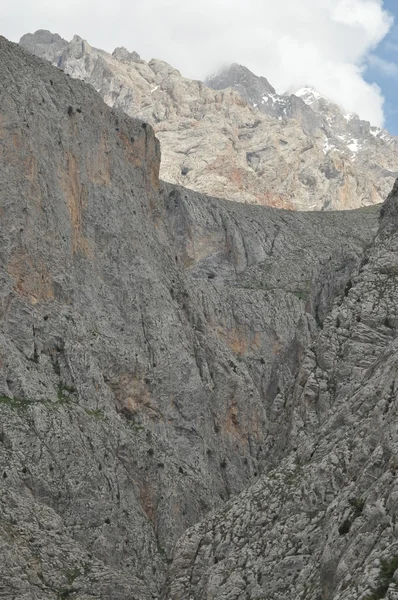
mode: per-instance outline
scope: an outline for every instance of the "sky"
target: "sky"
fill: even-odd
[[[0,34],[16,42],[24,33],[47,29],[69,40],[77,33],[92,45],[111,52],[116,46],[124,46],[139,53],[143,59],[161,58],[180,70],[185,77],[203,79],[226,65],[235,62],[245,65],[255,73],[266,77],[279,93],[292,92],[305,85],[313,87],[336,102],[347,112],[353,112],[377,126],[384,126],[392,133],[398,135],[398,0],[241,0],[202,0],[198,2],[183,0],[69,0],[65,2],[50,0],[0,0]]]

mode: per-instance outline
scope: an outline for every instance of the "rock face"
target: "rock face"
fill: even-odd
[[[275,116],[279,116],[279,111],[272,111],[271,106],[277,105],[279,102],[267,102],[265,98],[277,98],[277,93],[265,77],[258,77],[245,67],[234,63],[227,69],[207,78],[206,84],[213,89],[218,90],[222,90],[228,88],[234,88],[244,99],[248,104],[254,107],[258,107],[261,112]]]
[[[315,343],[307,351],[293,385],[274,401],[285,406],[284,422],[280,429],[281,441],[290,451],[284,460],[251,487],[220,510],[188,532],[178,544],[170,575],[169,600],[221,598],[236,600],[265,598],[342,600],[396,598],[398,594],[397,489],[397,382],[398,188],[397,183],[382,210],[379,232],[374,243],[364,256],[361,266],[348,282],[344,294],[336,300]]]
[[[183,78],[178,71],[163,61],[153,59],[148,63],[123,48],[116,49],[112,55],[94,48],[76,35],[70,43],[45,31],[24,35],[20,42],[23,47],[58,66],[74,78],[83,79],[94,87],[108,105],[122,110],[128,115],[141,118],[152,125],[161,143],[163,158],[161,168],[161,179],[202,192],[240,202],[301,210],[322,210],[355,208],[381,202],[386,197],[397,175],[397,140],[386,132],[371,126],[354,115],[345,115],[338,107],[309,88],[304,88],[293,95],[278,95],[265,78],[256,76],[244,67],[233,65],[225,71],[209,78],[205,84]]]
[[[93,90],[0,37],[0,508],[0,591],[5,598],[56,600],[63,598],[132,600],[249,599],[319,600],[393,599],[397,594],[397,394],[398,183],[379,213],[378,206],[343,212],[299,213],[215,199],[159,180],[160,148],[151,126],[108,108]],[[127,63],[144,64],[119,49]]]
[[[23,36],[23,47],[32,54],[36,54],[46,60],[52,62],[57,61],[58,57],[68,48],[68,42],[59,36],[59,34],[53,34],[49,31],[41,30],[33,34],[27,34]]]
[[[0,37],[0,257],[0,416],[0,541],[2,564],[0,587],[8,596],[24,599],[89,598],[160,598],[174,543],[187,528],[249,485],[287,453],[280,440],[287,435],[282,391],[298,369],[306,349],[325,320],[335,296],[341,293],[376,231],[378,207],[342,213],[295,213],[219,200],[159,182],[160,147],[150,126],[109,109],[93,90]]]

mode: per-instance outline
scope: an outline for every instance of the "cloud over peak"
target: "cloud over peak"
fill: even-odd
[[[69,0],[67,6],[48,0],[38,0],[33,8],[30,0],[15,0],[2,10],[3,33],[15,40],[28,31],[43,28],[58,32],[69,40],[76,32],[94,45],[112,51],[114,47],[123,45],[149,59],[153,56],[167,61],[188,77],[203,79],[219,67],[228,63],[237,62],[246,66],[258,75],[264,75],[279,92],[296,89],[304,85],[310,85],[339,104],[348,112],[355,112],[376,125],[383,125],[383,98],[379,88],[366,82],[363,77],[366,61],[392,25],[392,18],[383,8],[382,0],[284,0],[277,3],[273,0],[205,0],[198,2],[182,2],[178,0],[147,0],[143,2],[128,0],[115,0],[99,3],[93,0]]]

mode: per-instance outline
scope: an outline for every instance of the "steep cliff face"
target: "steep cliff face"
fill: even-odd
[[[169,598],[173,600],[220,598],[235,600],[258,598],[277,599],[373,600],[396,597],[398,588],[397,497],[397,383],[398,187],[397,183],[382,210],[379,233],[357,271],[349,281],[343,294],[335,302],[314,345],[308,349],[293,385],[277,399],[285,408],[282,439],[286,440],[291,452],[279,465],[261,478],[258,482],[205,521],[189,531],[178,543],[170,578]]]
[[[0,542],[2,561],[1,586],[10,597],[52,599],[67,597],[158,598],[164,587],[165,570],[175,542],[187,528],[245,488],[287,452],[279,442],[286,433],[282,391],[297,370],[306,349],[326,317],[334,297],[342,291],[375,233],[378,208],[342,213],[293,213],[219,200],[159,182],[159,145],[150,126],[109,109],[92,89],[0,37],[0,297]]]
[[[117,48],[112,55],[92,47],[77,35],[69,43],[45,31],[24,35],[19,43],[31,52],[50,61],[73,77],[84,80],[92,85],[108,105],[122,110],[128,115],[141,118],[153,126],[162,146],[161,178],[169,182],[179,184],[204,193],[241,202],[301,210],[350,209],[382,202],[390,190],[397,175],[397,141],[385,131],[372,127],[354,115],[344,115],[340,108],[310,89],[304,88],[295,95],[278,95],[265,78],[256,76],[244,67],[236,65],[208,79],[206,83],[186,79],[175,69],[163,61],[153,59],[148,63],[123,48]]]

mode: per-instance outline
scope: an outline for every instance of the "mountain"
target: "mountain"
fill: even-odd
[[[375,600],[397,596],[398,551],[397,532],[397,402],[398,180],[384,204],[355,210],[299,213],[214,198],[159,180],[160,150],[152,126],[107,107],[93,89],[0,37],[0,400],[0,588],[3,598],[33,599],[196,600],[206,599]]]
[[[382,209],[379,232],[365,254],[360,267],[348,281],[344,294],[337,298],[314,344],[307,349],[293,383],[274,401],[284,406],[283,443],[287,451],[284,459],[239,496],[190,530],[178,543],[169,579],[169,599],[229,598],[235,600],[250,598],[277,599],[374,600],[397,597],[398,553],[397,528],[398,495],[397,486],[397,366],[398,188],[398,181]]]
[[[102,598],[146,600],[164,597],[167,580],[173,598],[204,596],[210,572],[196,533],[184,533],[191,527],[207,528],[209,512],[223,507],[217,537],[206,536],[216,548],[226,532],[222,524],[232,505],[251,523],[253,489],[266,495],[273,467],[285,474],[288,461],[308,460],[315,470],[319,454],[310,457],[311,435],[333,412],[333,400],[370,377],[393,364],[383,350],[394,340],[395,322],[389,291],[395,280],[393,261],[394,236],[388,237],[395,220],[391,198],[383,213],[383,239],[376,247],[391,261],[363,258],[378,228],[378,206],[343,212],[296,213],[213,198],[159,181],[160,148],[151,126],[108,108],[92,88],[0,37],[0,215],[0,291],[0,547],[1,563],[0,588],[7,598]],[[367,275],[371,291],[363,293],[362,326],[350,313],[357,307],[356,282]],[[338,453],[340,414],[325,432],[324,441]],[[360,429],[347,432],[350,446],[370,435],[364,424],[364,437]],[[351,495],[350,484],[332,468],[327,471]],[[310,492],[315,502],[332,500],[331,491]],[[316,361],[311,344],[319,344],[330,353]],[[369,477],[355,489],[365,498],[372,486]],[[187,581],[183,565],[193,563],[196,575]],[[371,436],[385,436],[380,423],[373,422]],[[236,541],[234,536],[223,548],[226,561]],[[242,545],[254,543],[249,530],[242,534]],[[301,481],[294,470],[291,485]],[[296,381],[293,397],[286,391]],[[337,333],[329,340],[332,323]],[[304,389],[303,403],[295,402]]]
[[[266,110],[266,107],[271,108],[268,104],[268,99],[277,97],[276,91],[271,85],[266,78],[256,76],[247,68],[235,63],[225,69],[207,78],[205,83],[214,90],[222,90],[228,88],[234,88],[244,99],[248,104],[258,108],[266,114],[270,114],[273,116],[280,115],[270,110]]]
[[[161,60],[143,61],[136,52],[130,53],[124,48],[117,48],[112,55],[92,47],[77,35],[69,42],[45,30],[23,36],[20,43],[28,51],[51,62],[73,77],[86,81],[94,87],[108,105],[150,123],[161,143],[163,157],[160,175],[163,180],[182,185],[197,191],[241,202],[301,210],[324,210],[353,208],[379,203],[386,197],[398,174],[396,138],[353,115],[345,115],[340,108],[309,88],[300,89],[295,95],[279,95],[265,78],[256,76],[243,66],[234,65],[211,77],[204,83],[183,78],[177,70]]]

